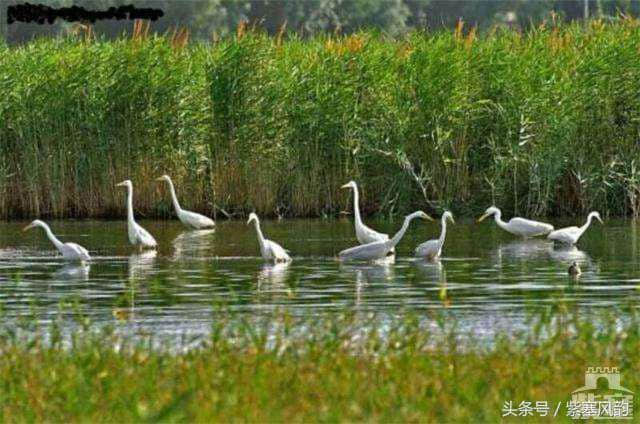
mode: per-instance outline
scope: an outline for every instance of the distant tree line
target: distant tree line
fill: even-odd
[[[139,1],[107,0],[30,0],[31,3],[41,3],[51,7],[68,7],[74,5],[90,10],[101,10],[132,3],[137,7],[161,8],[165,15],[151,26],[152,31],[165,32],[177,28],[188,28],[192,37],[206,40],[225,36],[233,32],[240,22],[244,21],[262,28],[272,34],[284,29],[306,36],[321,32],[349,33],[362,28],[376,28],[393,36],[400,35],[414,28],[432,30],[444,27],[452,27],[461,19],[469,26],[476,26],[482,29],[497,25],[505,25],[524,29],[554,15],[556,19],[571,20],[582,19],[585,15],[585,2],[590,17],[616,18],[622,14],[637,16],[640,12],[640,0],[287,0],[143,0]],[[79,25],[58,21],[52,25],[45,25],[18,23],[7,25],[6,10],[9,5],[23,3],[15,0],[0,0],[0,32],[9,43],[24,42],[38,36],[63,34],[74,30]],[[93,26],[94,33],[114,37],[132,30],[132,22],[111,20],[96,22]]]

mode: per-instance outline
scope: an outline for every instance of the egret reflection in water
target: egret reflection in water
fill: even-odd
[[[545,258],[553,248],[553,243],[547,240],[541,239],[525,239],[523,240],[518,240],[499,245],[496,249],[496,257],[500,262],[502,259],[513,260],[531,260]]]
[[[385,281],[391,281],[395,278],[394,265],[394,260],[383,261],[370,263],[340,263],[340,272],[356,276],[356,282],[367,283]]]
[[[195,230],[182,232],[174,239],[172,243],[174,250],[173,259],[184,259],[205,254],[211,245],[211,237],[207,237],[215,233],[215,229],[205,229],[203,230]]]
[[[442,277],[444,271],[444,267],[442,263],[439,258],[436,260],[432,260],[420,258],[413,261],[413,264],[419,272],[422,277],[426,277],[427,280],[439,281]]]
[[[69,280],[83,280],[87,281],[89,279],[90,265],[85,263],[76,263],[78,264],[71,263],[63,266],[57,270],[53,274],[54,279]]]
[[[151,274],[154,268],[154,263],[157,256],[157,250],[149,250],[131,254],[128,259],[129,273],[129,279],[138,279],[143,278]]]
[[[369,287],[384,287],[392,284],[396,276],[394,264],[396,259],[393,255],[384,260],[368,263],[349,263],[341,262],[339,268],[340,274],[350,279],[354,279],[355,283],[355,306],[358,307],[362,306],[363,298],[363,292]]]
[[[97,253],[86,275],[82,269],[63,268],[62,258],[54,258],[50,243],[45,237],[25,237],[21,230],[25,222],[0,222],[0,301],[8,318],[31,314],[35,299],[38,305],[38,318],[47,323],[64,299],[81,298],[81,313],[92,317],[92,326],[122,324],[119,330],[134,337],[142,331],[170,339],[180,332],[206,336],[218,303],[224,303],[242,319],[269,319],[273,311],[283,309],[297,317],[314,317],[330,311],[361,313],[362,319],[371,319],[369,313],[374,312],[382,324],[412,310],[428,322],[433,312],[448,306],[449,313],[464,328],[484,336],[498,329],[527,331],[527,309],[545,308],[558,301],[591,308],[607,308],[630,299],[640,299],[638,284],[640,254],[634,230],[639,226],[631,221],[613,220],[602,227],[603,237],[584,237],[578,247],[551,248],[551,242],[544,240],[516,240],[490,226],[482,226],[463,219],[448,232],[446,256],[436,263],[414,260],[413,250],[433,229],[417,226],[407,233],[405,242],[399,245],[395,258],[384,258],[383,263],[350,262],[342,263],[333,260],[342,245],[353,239],[353,221],[289,220],[286,225],[270,225],[273,236],[296,253],[290,266],[266,264],[258,257],[254,229],[238,221],[220,221],[214,233],[187,232],[178,221],[146,221],[142,223],[157,237],[161,249],[132,253],[121,222],[97,221],[56,221],[52,223],[68,239],[83,240]],[[584,272],[575,291],[567,288],[571,282],[567,269],[575,258]],[[373,227],[389,233],[398,226],[398,222],[372,221]]]
[[[257,277],[258,285],[258,289],[261,289],[268,285],[281,288],[283,287],[287,277],[289,268],[291,263],[289,262],[281,262],[273,264],[271,263],[264,264]]]
[[[589,255],[585,252],[579,249],[574,245],[560,245],[549,251],[549,255],[553,260],[564,263],[568,266],[574,261],[580,264],[591,264],[591,259]]]

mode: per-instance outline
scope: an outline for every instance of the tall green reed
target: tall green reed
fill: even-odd
[[[459,213],[475,213],[493,202],[509,212],[536,215],[574,215],[596,208],[608,215],[638,215],[639,174],[637,168],[640,126],[640,67],[636,58],[640,45],[639,21],[627,19],[607,24],[594,20],[588,25],[543,26],[524,33],[501,29],[479,35],[472,30],[429,34],[416,32],[397,40],[369,31],[347,36],[319,36],[309,39],[271,37],[252,30],[212,44],[195,43],[182,47],[163,35],[111,41],[75,38],[41,39],[20,47],[0,46],[0,213],[1,217],[42,216],[117,216],[123,213],[123,194],[113,186],[126,177],[134,180],[136,210],[146,216],[167,216],[171,213],[166,189],[152,180],[163,172],[173,176],[185,207],[211,214],[241,214],[253,209],[262,215],[313,216],[332,215],[348,207],[348,195],[338,187],[353,178],[363,185],[362,207],[365,213],[397,214],[417,208],[450,208]]]

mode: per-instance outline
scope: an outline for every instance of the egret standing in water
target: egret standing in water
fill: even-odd
[[[446,234],[447,219],[451,221],[452,224],[456,224],[450,211],[445,211],[441,218],[441,233],[439,239],[435,239],[427,241],[419,245],[415,250],[415,256],[425,258],[432,261],[436,260],[440,257]]]
[[[78,261],[82,262],[91,260],[88,250],[83,247],[75,243],[67,242],[69,243],[63,243],[57,239],[57,238],[52,232],[49,226],[44,222],[39,220],[35,220],[23,229],[23,232],[35,227],[39,227],[43,228],[47,236],[61,254],[62,254],[63,258],[69,261]]]
[[[603,223],[599,213],[594,211],[589,214],[586,222],[583,226],[579,227],[573,226],[560,229],[552,232],[548,235],[548,239],[559,242],[564,243],[571,245],[575,244],[590,225],[593,218],[595,218],[602,223]]]
[[[422,211],[416,211],[406,217],[400,230],[389,240],[377,241],[343,250],[339,254],[339,259],[344,260],[375,260],[385,258],[389,253],[399,242],[404,235],[410,223],[413,219],[418,218],[433,220],[432,218]]]
[[[258,239],[258,240],[262,257],[266,260],[272,260],[275,262],[287,262],[291,261],[291,257],[287,253],[280,245],[270,240],[264,238],[260,227],[260,223],[258,217],[255,213],[251,213],[247,222],[247,225],[254,221]]]
[[[151,234],[138,224],[135,222],[133,208],[133,190],[132,183],[129,179],[117,184],[116,186],[124,186],[128,188],[127,207],[128,237],[131,244],[141,249],[144,248],[155,248],[158,244]]]
[[[380,233],[368,227],[362,222],[359,207],[359,194],[357,184],[352,180],[340,188],[349,188],[353,189],[354,199],[354,213],[356,237],[360,244],[366,244],[379,241],[388,241],[390,237],[386,234]]]
[[[168,183],[173,204],[177,216],[182,223],[186,226],[195,229],[200,229],[211,228],[215,226],[215,222],[211,219],[201,214],[200,214],[182,209],[179,204],[172,181],[168,175],[164,175],[161,177],[157,178],[157,181],[165,181]]]
[[[478,220],[480,222],[489,216],[494,215],[494,218],[497,225],[506,231],[525,238],[543,235],[553,231],[554,227],[550,224],[517,217],[512,218],[508,223],[503,221],[502,222],[500,209],[494,206],[490,206]]]

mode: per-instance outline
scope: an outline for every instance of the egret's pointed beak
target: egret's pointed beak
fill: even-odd
[[[450,218],[452,224],[455,224],[455,221],[453,217]]]
[[[32,228],[33,228],[33,224],[28,224],[30,225],[25,226],[22,231],[23,231],[23,232],[28,230]]]
[[[477,221],[478,223],[483,221],[483,220],[489,216],[490,215],[486,213],[484,214],[479,218],[478,219]]]
[[[346,183],[348,184],[344,184],[344,185],[340,187],[343,189],[347,188],[351,188],[351,187],[350,183]]]
[[[160,177],[156,178],[156,181],[162,181],[165,179],[163,177]]]
[[[596,217],[601,224],[604,224],[602,219],[598,216],[596,216]]]
[[[428,214],[424,214],[423,219],[429,220],[430,221],[434,221],[434,219],[430,216]]]
[[[118,186],[124,186],[127,184],[124,182],[125,181],[121,182],[115,185]]]
[[[249,218],[246,224],[248,225],[252,222],[253,218]]]

